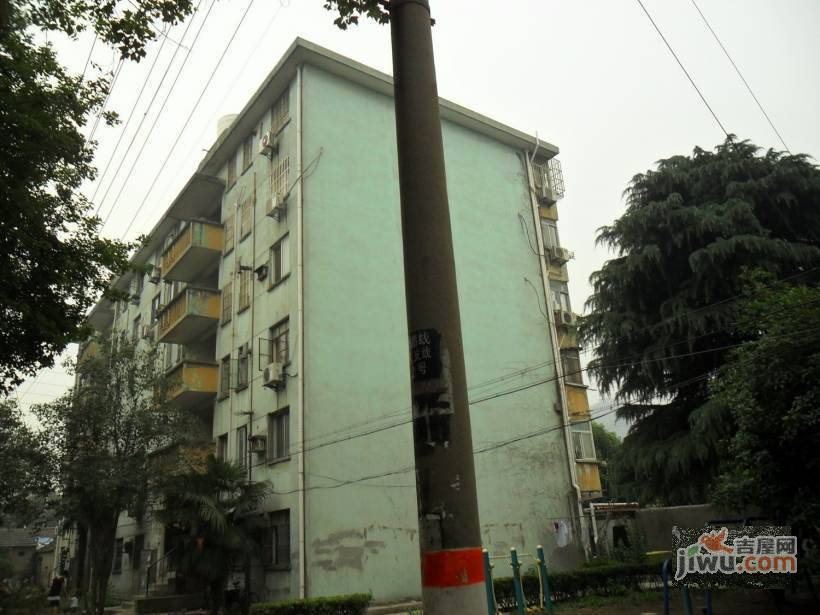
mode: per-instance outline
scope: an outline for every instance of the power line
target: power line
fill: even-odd
[[[150,66],[147,74],[127,118],[112,152],[102,173],[99,178],[99,180],[90,200],[93,202],[106,176],[112,162],[126,133],[134,113],[141,99],[145,89],[161,54],[167,38],[163,38],[159,48]],[[95,215],[99,212],[102,202],[96,208]],[[123,158],[128,155],[126,150],[126,153]]]
[[[82,74],[81,79],[84,79],[92,56],[93,51],[97,41],[98,35],[95,31],[94,37],[85,62]]]
[[[695,1],[691,0],[692,4],[698,12],[704,23],[711,33],[733,67],[735,71],[756,103],[762,113],[772,129],[775,133],[787,152],[791,154],[790,150],[768,114],[743,75],[726,48]]]
[[[728,133],[709,104],[701,91],[695,83],[693,79],[662,32],[641,0],[636,0],[641,7],[660,36],[695,90],[723,132],[728,138]]]
[[[131,220],[122,235],[122,240],[126,237],[130,229],[147,201],[149,196],[177,145],[185,129],[188,125],[192,117],[199,105],[213,78],[225,57],[239,30],[244,21],[256,0],[250,0],[245,10],[230,37],[217,62],[208,78],[197,99],[182,127],[178,132],[175,140],[153,179],[143,199],[137,208]]]
[[[113,74],[112,80],[102,104],[96,117],[95,121],[89,134],[85,141],[86,143],[90,143],[93,139],[101,119],[104,113],[105,108],[111,96],[124,63],[124,59],[122,57],[117,64]]]
[[[116,206],[118,200],[132,174],[166,104],[172,93],[203,28],[217,0],[212,0],[208,10],[199,27],[190,48],[186,49],[186,54],[162,103],[160,109],[143,141],[141,146],[111,207],[106,215],[102,225],[104,227]],[[132,137],[108,187],[103,196],[96,211],[100,211],[134,143],[141,128],[151,109],[172,66],[180,47],[176,47],[159,83]],[[182,40],[184,40],[194,20],[192,15],[183,33]],[[201,6],[201,1],[193,13],[195,14]]]

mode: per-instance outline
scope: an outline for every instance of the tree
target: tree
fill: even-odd
[[[205,471],[197,470],[165,474],[156,485],[164,503],[157,514],[167,525],[177,529],[179,538],[172,554],[177,570],[187,578],[198,579],[209,588],[211,612],[218,613],[224,602],[224,592],[229,578],[235,566],[242,563],[258,549],[246,516],[254,512],[268,493],[269,485],[263,482],[247,482],[245,470],[240,466],[211,457],[207,459]]]
[[[815,274],[820,259],[820,171],[803,155],[788,155],[770,150],[764,154],[750,143],[730,137],[712,152],[696,148],[691,156],[677,156],[657,162],[657,168],[635,176],[626,191],[627,210],[613,225],[600,228],[597,240],[618,254],[592,275],[593,294],[586,304],[590,313],[581,322],[581,336],[596,354],[589,367],[605,394],[617,390],[620,417],[632,423],[619,457],[619,471],[646,501],[676,503],[703,501],[717,462],[717,447],[726,416],[709,394],[709,380],[725,362],[731,346],[744,340],[744,333],[732,327],[738,315],[738,294],[742,291],[741,274],[747,267],[761,267],[779,278],[802,279]]]
[[[380,0],[326,0],[324,5],[327,10],[339,13],[333,22],[340,28],[344,30],[351,25],[358,25],[360,16],[365,16],[370,18],[381,24],[389,23],[389,12],[387,2]]]
[[[739,333],[751,340],[731,351],[712,388],[713,399],[729,409],[734,428],[723,441],[723,455],[714,486],[714,499],[727,509],[747,511],[754,510],[772,519],[789,523],[800,536],[817,539],[820,534],[820,457],[816,454],[820,446],[820,288],[815,286],[775,284],[770,276],[753,277],[736,326]]]
[[[600,463],[599,470],[603,495],[609,499],[615,499],[610,472],[611,466],[620,447],[621,443],[620,439],[617,434],[609,430],[598,422],[592,421],[591,423],[594,445],[597,458]]]
[[[48,447],[46,434],[34,430],[25,423],[15,398],[0,399],[0,525],[3,525],[2,517],[10,517],[34,520],[43,513],[46,501],[53,492],[53,460]]]
[[[130,245],[100,237],[100,220],[91,214],[89,201],[79,192],[82,184],[96,175],[92,163],[96,142],[86,140],[81,131],[88,121],[101,112],[105,121],[113,123],[117,115],[101,110],[111,83],[108,74],[87,80],[64,69],[50,43],[41,41],[50,33],[62,33],[74,38],[86,30],[93,30],[101,41],[114,47],[123,59],[138,60],[145,54],[145,44],[157,36],[153,23],[174,24],[192,12],[192,0],[136,0],[101,2],[86,0],[11,0],[3,3],[0,13],[0,126],[4,144],[0,154],[0,268],[4,273],[0,281],[0,393],[6,392],[42,367],[49,367],[68,343],[85,337],[83,322],[86,311],[108,287],[111,277],[125,269]]]
[[[50,436],[58,457],[61,491],[60,511],[66,519],[90,530],[88,538],[92,573],[91,600],[97,613],[102,614],[112,564],[114,543],[119,515],[129,509],[137,518],[144,507],[149,470],[148,461],[152,452],[179,440],[181,435],[194,433],[194,426],[172,402],[172,392],[177,383],[167,378],[160,367],[155,346],[132,344],[123,338],[109,342],[95,342],[88,346],[76,365],[77,386],[63,397],[34,409]]]

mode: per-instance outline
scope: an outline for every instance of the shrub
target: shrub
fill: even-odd
[[[595,595],[600,596],[609,596],[625,594],[631,591],[638,591],[661,583],[660,564],[652,562],[643,564],[623,563],[612,563],[566,571],[551,572],[549,576],[550,591],[553,599],[557,601]],[[497,604],[500,610],[511,610],[515,608],[515,597],[512,578],[499,578],[493,580]],[[526,606],[535,606],[539,605],[540,585],[538,576],[529,572],[521,577]]]
[[[352,594],[348,595],[338,596],[266,603],[259,603],[252,605],[251,610],[252,615],[363,615],[372,600],[371,594]]]

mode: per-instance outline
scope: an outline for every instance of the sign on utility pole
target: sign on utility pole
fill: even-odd
[[[412,379],[411,386],[413,408],[424,610],[428,615],[472,615],[486,612],[483,565],[461,329],[433,51],[430,10],[428,0],[391,0],[390,7],[406,299]]]

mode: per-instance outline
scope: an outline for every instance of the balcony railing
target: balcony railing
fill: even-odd
[[[218,262],[222,251],[224,230],[221,225],[199,221],[189,223],[162,255],[161,268],[162,276],[167,280],[196,283],[201,275]]]
[[[191,288],[186,288],[170,301],[159,313],[157,341],[163,343],[187,344],[206,335],[211,331],[215,332],[220,314],[220,291]]]
[[[601,495],[601,483],[599,467],[597,462],[593,461],[576,461],[576,472],[578,479],[579,486],[582,492],[584,499],[592,499]]]
[[[183,407],[193,407],[215,397],[218,389],[219,371],[218,365],[214,363],[201,361],[184,360],[168,373],[170,384],[168,395],[171,401]]]

